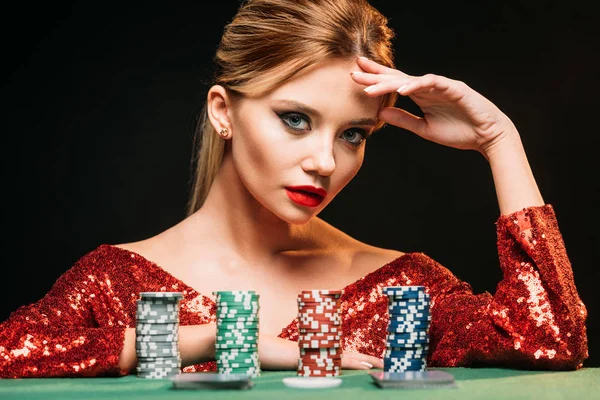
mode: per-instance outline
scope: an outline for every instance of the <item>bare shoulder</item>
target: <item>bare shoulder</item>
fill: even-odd
[[[343,248],[348,255],[351,262],[350,270],[353,270],[353,275],[362,276],[374,271],[404,255],[402,251],[374,246],[360,241],[330,225],[327,230],[331,241],[336,244],[338,248]]]
[[[352,268],[359,272],[363,276],[380,268],[403,256],[406,253],[393,249],[382,248],[359,242],[359,243],[353,253],[353,263]]]
[[[135,253],[143,257],[152,262],[154,262],[160,265],[163,264],[163,256],[161,251],[162,249],[161,243],[153,238],[149,238],[138,241],[126,243],[115,244],[112,246],[131,252]]]

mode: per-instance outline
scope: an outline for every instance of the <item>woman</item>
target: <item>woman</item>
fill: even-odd
[[[135,368],[135,302],[142,291],[182,291],[179,345],[185,372],[214,370],[215,303],[211,293],[216,290],[256,290],[261,296],[259,355],[263,369],[295,369],[297,364],[297,292],[307,289],[342,289],[344,368],[365,369],[383,366],[381,358],[385,346],[386,300],[380,287],[391,285],[425,285],[431,297],[430,366],[469,366],[481,364],[540,369],[578,369],[587,357],[586,310],[577,293],[570,265],[552,206],[544,203],[534,179],[516,127],[496,106],[461,82],[435,75],[409,76],[394,68],[391,42],[393,35],[384,16],[363,0],[252,0],[242,3],[234,19],[226,27],[216,55],[217,69],[198,130],[200,144],[194,185],[187,218],[159,235],[134,243],[100,246],[86,255],[60,277],[49,293],[36,303],[17,309],[0,327],[0,377],[97,376],[127,374]],[[367,137],[387,123],[403,128],[441,145],[478,151],[490,163],[501,213],[497,223],[499,257],[504,274],[494,297],[487,293],[474,295],[469,285],[423,253],[404,253],[359,242],[316,216],[361,169]],[[423,111],[423,119],[394,107],[398,95],[410,97]]]

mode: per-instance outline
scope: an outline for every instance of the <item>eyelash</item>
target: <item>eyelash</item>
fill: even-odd
[[[303,114],[295,112],[287,112],[285,113],[278,114],[279,117],[285,125],[288,128],[296,132],[301,132],[306,130],[297,128],[296,128],[289,124],[288,119],[294,117],[301,119],[309,124],[309,118]],[[360,142],[356,143],[350,142],[352,141],[347,141],[350,145],[354,147],[358,147],[366,140],[367,136],[366,132],[363,129],[353,128],[343,132],[342,135],[347,132],[353,131],[359,134],[362,138]]]

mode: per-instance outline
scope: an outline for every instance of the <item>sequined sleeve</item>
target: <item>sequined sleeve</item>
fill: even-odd
[[[488,293],[473,295],[470,286],[448,273],[440,273],[438,282],[432,282],[430,288],[432,300],[431,365],[458,366],[495,365],[519,368],[569,370],[581,368],[583,362],[588,356],[586,326],[587,310],[578,295],[571,266],[552,205],[527,208],[509,215],[500,217],[496,223],[500,266],[503,272],[503,280],[498,284],[494,297]]]
[[[344,351],[361,353],[382,357],[386,347],[386,334],[389,317],[387,313],[387,297],[380,290],[386,286],[425,286],[431,298],[431,320],[427,363],[429,367],[449,367],[502,366],[521,369],[571,370],[581,368],[588,355],[586,327],[587,312],[577,293],[572,270],[552,205],[543,205],[524,209],[510,215],[502,216],[496,221],[497,239],[500,266],[503,272],[503,278],[493,296],[489,293],[474,294],[470,285],[459,279],[447,268],[423,253],[417,252],[407,253],[367,275],[344,289],[342,298]],[[297,341],[297,320],[282,332],[282,337]],[[482,266],[481,273],[491,266]]]
[[[124,339],[124,326],[108,326],[100,327],[95,318],[94,308],[99,307],[103,310],[108,306],[106,300],[93,274],[89,272],[84,259],[80,261],[60,277],[46,295],[35,303],[21,307],[12,313],[9,318],[0,324],[0,378],[24,378],[38,377],[124,375],[118,367],[118,358]],[[108,293],[105,287],[103,293]]]

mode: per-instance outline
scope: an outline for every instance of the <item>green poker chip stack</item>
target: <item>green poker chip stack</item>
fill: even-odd
[[[259,313],[259,295],[251,291],[217,291],[212,293],[216,296],[216,306],[217,330],[215,342],[215,355],[218,373],[227,375],[240,374],[252,377],[260,377],[260,362],[258,356]]]
[[[140,297],[137,301],[136,324],[136,336],[137,376],[148,379],[167,379],[180,374],[181,370],[181,359],[178,347],[178,337],[180,300],[184,297],[181,292],[141,292]]]

